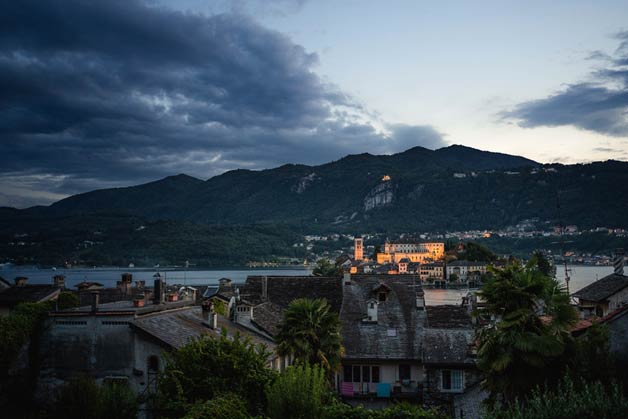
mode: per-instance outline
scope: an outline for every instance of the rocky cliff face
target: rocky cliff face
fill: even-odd
[[[317,180],[321,178],[315,174],[317,173],[312,172],[312,173],[299,179],[299,181],[292,187],[292,191],[296,192],[298,194],[302,194],[308,187],[311,184]]]
[[[364,199],[364,210],[367,211],[390,204],[394,198],[394,191],[393,185],[391,181],[382,181],[371,190]]]

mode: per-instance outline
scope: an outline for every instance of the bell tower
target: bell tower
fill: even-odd
[[[363,239],[360,237],[356,237],[354,240],[354,260],[359,261],[363,260]]]

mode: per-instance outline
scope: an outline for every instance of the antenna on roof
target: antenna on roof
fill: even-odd
[[[570,295],[569,287],[570,275],[569,277],[570,271],[568,267],[566,256],[564,235],[565,227],[562,221],[561,213],[561,209],[559,195],[559,191],[557,191],[556,197],[559,228],[559,232],[561,247],[561,251],[563,260],[565,280],[567,294]]]

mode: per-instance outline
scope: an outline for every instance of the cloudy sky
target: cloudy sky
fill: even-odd
[[[287,162],[318,164],[352,153],[390,154],[418,145],[434,149],[454,143],[525,156],[541,162],[569,163],[611,159],[628,160],[628,4],[624,1],[458,1],[428,1],[254,0],[249,1],[203,0],[19,0],[0,5],[0,205],[21,207],[52,202],[68,195],[97,188],[132,185],[183,172],[204,179],[234,168],[270,168]]]

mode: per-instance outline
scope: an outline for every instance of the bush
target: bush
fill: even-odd
[[[487,419],[568,419],[575,418],[612,419],[625,417],[628,410],[628,400],[624,395],[621,387],[614,384],[606,387],[599,382],[587,383],[583,380],[577,386],[567,376],[554,390],[537,387],[533,392],[527,403],[518,402],[508,409],[498,406],[487,411],[485,417]]]
[[[223,394],[225,395],[218,396],[211,400],[194,404],[183,419],[246,419],[250,418],[247,411],[247,405],[241,398],[233,394]]]
[[[433,409],[425,409],[420,406],[404,403],[395,404],[387,408],[379,410],[369,410],[361,406],[353,407],[347,404],[337,402],[327,406],[323,410],[322,419],[446,419],[447,416]]]
[[[288,367],[267,389],[268,409],[268,417],[275,419],[293,418],[310,419],[320,418],[323,404],[326,400],[330,400],[330,389],[326,381],[324,369],[318,365],[313,366],[305,365]]]
[[[177,350],[166,354],[166,366],[158,381],[160,409],[166,411],[170,417],[182,417],[198,402],[208,401],[226,393],[233,393],[247,402],[247,410],[252,416],[264,412],[266,403],[265,392],[266,386],[275,378],[275,373],[266,367],[269,354],[263,346],[253,344],[250,340],[236,335],[231,339],[224,333],[218,338],[204,336],[191,342]]]
[[[59,391],[50,410],[50,418],[55,419],[108,419],[112,417],[119,419],[135,419],[137,415],[137,400],[131,389],[126,384],[110,383],[100,386],[90,377],[82,375],[71,378]]]
[[[75,293],[66,291],[60,293],[57,300],[57,310],[63,310],[78,307],[80,303],[79,297]]]

